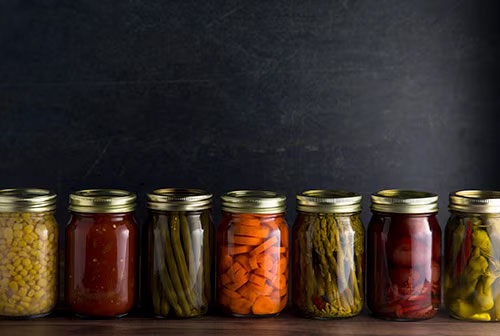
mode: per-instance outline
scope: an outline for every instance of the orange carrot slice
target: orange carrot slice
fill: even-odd
[[[269,228],[268,228],[264,226],[254,227],[242,225],[236,225],[234,231],[234,235],[238,235],[261,238],[267,238],[269,235]]]
[[[248,282],[248,278],[242,278],[238,280],[225,286],[227,288],[231,290],[235,291]]]
[[[252,248],[252,246],[244,245],[243,246],[239,246],[229,247],[228,250],[229,255],[235,255],[239,254],[248,253]]]
[[[236,299],[241,298],[241,296],[238,292],[231,290],[227,288],[223,288],[222,291],[223,295],[224,295],[232,299]]]
[[[273,290],[273,286],[266,283],[264,286],[259,286],[255,284],[250,282],[248,285],[251,290],[258,295],[261,295],[266,296],[271,294]]]
[[[255,274],[251,274],[249,280],[251,282],[257,285],[258,286],[265,286],[266,282],[266,278]]]
[[[254,217],[255,216],[241,214],[241,215],[235,218],[234,221],[236,223],[239,225],[243,225],[253,227],[260,227],[261,225],[261,223],[258,218]]]
[[[270,298],[266,296],[262,296],[257,298],[257,299],[252,307],[252,312],[256,315],[276,314],[279,310],[279,304],[277,304]]]
[[[278,229],[279,228],[278,223],[277,223],[275,218],[262,218],[261,221],[262,224],[267,226],[268,227],[273,231]]]
[[[235,257],[235,260],[242,265],[244,269],[248,272],[252,270],[252,268],[251,268],[248,256],[244,254],[240,254]]]
[[[225,286],[230,283],[232,282],[232,280],[230,276],[229,277],[226,273],[222,273],[224,274],[221,274],[220,278],[223,285]]]
[[[250,285],[251,284],[245,284],[245,285],[241,287],[238,291],[239,295],[240,295],[246,299],[253,305],[253,304],[258,296],[258,294],[254,291]]]
[[[272,269],[274,262],[272,256],[265,253],[266,254],[262,254],[257,257],[257,261],[261,269],[268,270],[268,271]]]
[[[271,281],[272,281],[276,278],[276,274],[274,274],[266,270],[262,269],[259,268],[254,271],[254,274],[262,276]]]
[[[233,299],[230,304],[229,309],[230,309],[232,313],[246,315],[250,313],[251,311],[252,304],[247,300],[242,298],[238,299]]]
[[[234,236],[229,239],[230,244],[231,243],[245,245],[249,245],[253,246],[261,244],[263,240],[262,238],[253,237],[239,236]]]
[[[287,271],[288,267],[288,262],[286,258],[280,258],[279,265],[280,274],[281,273],[285,273]]]
[[[259,267],[258,264],[257,260],[257,256],[253,255],[254,256],[250,256],[249,261],[249,262],[251,269],[257,269]]]
[[[249,253],[252,255],[258,255],[258,254],[263,252],[270,247],[278,242],[278,240],[276,236],[273,236],[265,241]]]
[[[281,297],[282,296],[289,294],[288,293],[288,287],[286,286],[282,288],[281,288],[279,292]]]

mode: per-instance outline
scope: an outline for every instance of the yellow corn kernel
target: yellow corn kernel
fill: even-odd
[[[39,291],[41,287],[38,285],[34,285],[33,288],[34,290]]]
[[[33,270],[38,271],[41,267],[41,265],[40,264],[36,264],[33,266]]]
[[[24,282],[26,281],[22,279],[17,281],[20,286],[27,286],[26,282]]]
[[[42,242],[38,240],[36,240],[33,244],[33,248],[38,249],[40,249],[42,246]]]
[[[34,267],[30,264],[29,265],[25,265],[24,268],[29,271],[30,270]]]
[[[22,298],[18,295],[15,294],[10,297],[16,301],[18,301]]]
[[[7,258],[11,260],[13,260],[16,256],[16,254],[12,252],[11,252],[7,254]]]
[[[18,290],[18,295],[22,297],[25,297],[28,291],[26,287],[23,287]]]
[[[28,271],[24,269],[22,270],[21,270],[19,274],[24,277],[26,277],[28,275]]]
[[[31,265],[31,260],[29,258],[25,258],[22,260],[22,264],[25,266]]]
[[[14,279],[16,281],[23,279],[21,278],[23,277],[19,274],[15,276]]]
[[[32,298],[28,296],[25,296],[21,298],[21,301],[27,302],[31,302],[32,300]]]
[[[22,301],[18,303],[20,304],[20,305],[27,309],[31,308],[30,307],[30,302]]]
[[[22,230],[23,226],[21,223],[15,223],[13,226],[14,231],[18,231]]]
[[[13,230],[9,227],[8,227],[4,229],[4,237],[5,237],[7,241],[11,241],[13,238]]]
[[[43,295],[44,294],[43,291],[39,290],[40,291],[36,291],[34,295],[35,300],[36,299],[40,299]]]
[[[15,268],[12,264],[8,264],[7,266],[6,264],[6,268],[11,271],[15,269]]]
[[[18,283],[14,281],[10,281],[12,282],[9,282],[9,288],[14,292],[16,292],[18,289]]]
[[[23,240],[27,243],[30,244],[36,239],[34,238],[33,238],[31,234],[26,234],[23,236]]]
[[[27,294],[28,298],[29,296],[30,298],[34,296],[35,292],[33,289],[30,289]]]
[[[13,265],[15,267],[19,266],[21,263],[21,259],[17,257],[16,256],[13,260],[12,266]]]
[[[47,280],[44,278],[43,278],[39,280],[38,283],[39,286],[44,287],[47,285]]]
[[[20,241],[19,243],[19,247],[24,248],[28,245],[27,244],[25,241]]]
[[[14,230],[13,233],[13,237],[16,238],[21,238],[23,236],[23,232],[19,230]],[[17,245],[17,242],[14,242],[12,243]]]
[[[28,234],[32,232],[33,232],[34,228],[33,225],[29,224],[28,225],[24,227],[23,232],[24,230],[24,233]]]
[[[22,270],[23,269],[23,265],[18,265],[15,269],[16,272],[18,272]]]

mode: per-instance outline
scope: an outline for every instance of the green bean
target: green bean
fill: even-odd
[[[183,314],[182,310],[178,303],[177,297],[165,261],[167,254],[163,246],[163,238],[168,224],[165,216],[162,216],[154,221],[153,236],[154,255],[153,260],[156,269],[160,279],[160,283],[163,288],[163,297],[166,297],[172,306],[177,316],[182,316]],[[159,306],[158,312],[160,315],[161,309]],[[160,292],[158,292],[158,299],[160,299]]]
[[[210,305],[212,301],[211,278],[211,264],[213,247],[210,240],[212,235],[213,228],[211,227],[211,223],[210,214],[209,210],[204,210],[201,214],[201,220],[203,231],[203,272],[204,292],[207,299],[207,304]]]
[[[192,260],[191,260],[193,267],[190,267],[190,279],[192,287],[194,291],[194,298],[198,309],[203,309],[204,303],[207,300],[204,298],[203,285],[203,276],[202,257],[201,252],[203,236],[203,231],[199,213],[192,214],[187,217],[187,224],[191,237],[191,250]]]
[[[177,268],[173,247],[171,242],[170,231],[167,226],[164,231],[164,239],[165,255],[167,262],[168,270],[170,274],[173,286],[178,297],[180,306],[182,307],[183,312],[182,317],[187,317],[192,315],[192,310],[188,302],[185,291],[183,287],[179,273]],[[172,223],[171,225],[176,225]]]

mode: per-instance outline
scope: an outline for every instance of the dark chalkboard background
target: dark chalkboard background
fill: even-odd
[[[0,3],[0,187],[47,187],[59,193],[59,224],[65,225],[68,192],[89,187],[123,188],[135,191],[142,197],[139,218],[144,219],[144,194],[154,188],[178,186],[207,189],[216,195],[215,219],[219,219],[219,194],[232,189],[259,188],[281,191],[289,197],[289,222],[294,220],[294,193],[310,188],[334,188],[360,192],[365,196],[364,221],[368,222],[368,194],[382,188],[416,188],[440,193],[441,225],[445,223],[448,191],[464,188],[500,188],[500,151],[498,78],[500,74],[499,9],[498,1],[187,1],[111,1],[13,0]]]

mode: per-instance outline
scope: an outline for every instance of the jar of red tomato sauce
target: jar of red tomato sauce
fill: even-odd
[[[432,317],[436,314],[440,304],[441,232],[436,216],[438,209],[437,202],[439,197],[433,193],[402,190],[383,190],[371,195],[373,216],[368,228],[367,267],[367,281],[368,285],[367,296],[367,304],[374,315],[381,318],[392,320],[406,321],[427,319]]]
[[[242,190],[229,192],[222,196],[222,219],[218,228],[217,237],[217,302],[224,314],[235,316],[271,316],[279,314],[286,306],[288,301],[288,282],[289,236],[287,224],[284,218],[286,197],[277,193],[268,191],[260,191]]]
[[[138,227],[134,217],[134,213],[136,206],[136,194],[127,191],[115,190],[92,189],[78,191],[70,195],[70,205],[71,217],[66,228],[66,300],[72,311],[79,316],[90,317],[121,317],[127,314],[134,306],[136,297],[137,248]]]

